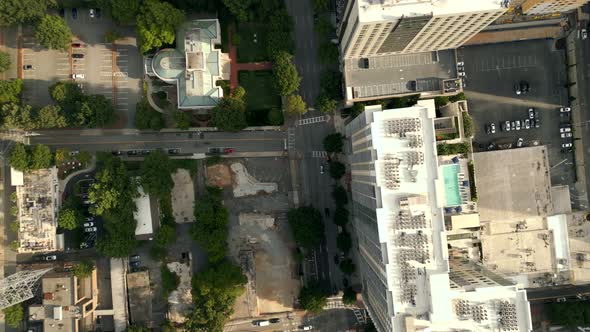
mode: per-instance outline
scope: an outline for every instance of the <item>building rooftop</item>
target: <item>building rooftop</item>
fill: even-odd
[[[431,15],[436,16],[442,16],[455,13],[484,11],[489,10],[502,9],[503,0],[480,0],[476,1],[466,0],[359,0],[357,3],[359,10],[359,19],[361,22],[382,21],[390,20],[393,18]]]
[[[138,188],[139,197],[133,199],[137,207],[137,210],[133,212],[134,218],[137,222],[136,224],[135,235],[139,237],[144,236],[152,237],[154,231],[150,196],[144,192],[142,187],[140,185]]]
[[[536,217],[553,215],[553,206],[551,202],[551,193],[547,151],[544,146],[515,149],[481,152],[473,154],[477,187],[486,189],[478,191],[478,208],[481,221],[522,220]]]
[[[444,199],[442,179],[438,170],[434,125],[435,109],[433,100],[421,100],[416,106],[400,109],[381,111],[381,106],[369,106],[364,109],[370,128],[365,129],[370,133],[375,163],[376,196],[381,205],[376,208],[378,234],[383,247],[387,282],[389,293],[382,296],[392,296],[394,331],[409,331],[429,328],[433,330],[486,330],[527,331],[531,329],[530,311],[525,291],[512,286],[492,284],[466,291],[462,288],[451,287],[449,258],[443,214]],[[479,224],[474,220],[464,220],[470,225]],[[358,131],[350,124],[346,131]]]
[[[133,323],[140,323],[148,326],[151,321],[152,313],[150,282],[149,271],[140,271],[127,274],[127,284],[130,312],[130,321]]]
[[[400,95],[418,93],[440,95],[443,91],[444,80],[452,80],[457,77],[454,50],[444,50],[444,51],[408,54],[377,56],[368,58],[368,69],[360,58],[344,59],[344,79],[346,87],[347,99],[374,99],[380,96]],[[459,86],[455,90],[450,92],[458,92]]]
[[[38,252],[51,251],[59,249],[56,237],[57,221],[58,185],[57,168],[54,167],[50,169],[45,169],[26,172],[23,177],[22,185],[16,186],[19,228],[19,252]]]
[[[145,68],[148,73],[153,73],[162,80],[177,84],[177,96],[178,108],[184,109],[214,107],[223,95],[223,90],[216,85],[217,80],[221,79],[223,62],[220,50],[215,49],[215,45],[221,43],[220,28],[216,19],[190,21],[184,24],[178,29],[176,36],[177,45],[176,49],[162,49],[149,61],[145,63],[152,68]]]

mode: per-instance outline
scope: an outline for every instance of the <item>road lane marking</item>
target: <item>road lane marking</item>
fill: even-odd
[[[119,141],[100,141],[102,142],[95,141],[81,142],[83,143],[70,141],[62,142],[46,142],[43,144],[50,145],[98,145],[105,144],[103,145],[126,144],[135,144],[158,143],[183,143],[194,142],[199,143],[199,141],[193,138],[194,139],[183,139],[161,140],[163,139],[155,140],[151,140]],[[203,140],[209,142],[239,142],[262,141],[272,141],[283,142],[283,138],[269,138],[231,139],[209,139]],[[37,136],[33,139],[38,140],[54,139],[51,137]],[[83,136],[86,137],[95,137],[93,136]]]

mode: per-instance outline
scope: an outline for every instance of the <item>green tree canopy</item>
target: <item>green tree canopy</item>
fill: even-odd
[[[19,101],[19,96],[22,91],[23,87],[23,81],[20,79],[15,79],[13,80],[0,80],[0,104],[12,102],[17,104]]]
[[[300,247],[311,249],[318,245],[324,236],[324,227],[320,211],[310,206],[304,206],[296,209],[291,209],[287,214],[289,223],[291,227],[295,241]]]
[[[331,99],[338,100],[342,100],[342,74],[339,70],[327,69],[322,72],[320,78],[321,94],[325,95]]]
[[[0,26],[9,26],[21,23],[30,23],[42,17],[46,14],[48,8],[52,7],[56,7],[57,4],[55,0],[2,0],[0,3]]]
[[[249,9],[250,6],[257,1],[253,0],[222,0],[223,3],[233,16],[235,16],[237,20],[242,21],[249,21],[251,11]]]
[[[343,141],[344,137],[342,134],[338,133],[334,133],[326,136],[323,141],[324,150],[330,153],[339,153],[343,151],[343,147],[344,143]]]
[[[169,293],[177,289],[180,282],[180,277],[174,272],[169,270],[166,264],[162,264],[160,269],[161,273],[161,281],[165,298],[167,299]]]
[[[351,259],[349,258],[342,260],[339,265],[340,270],[344,273],[348,275],[351,275],[355,270],[355,266]]]
[[[347,253],[349,252],[352,247],[352,239],[350,235],[347,231],[344,231],[337,235],[337,248],[341,250],[342,252]]]
[[[293,29],[294,25],[293,19],[286,10],[285,7],[274,11],[268,20],[268,31],[266,35],[266,52],[270,57],[274,57],[282,53],[292,53],[294,49]]]
[[[349,211],[345,208],[341,206],[337,206],[335,211],[334,214],[333,220],[336,225],[341,226],[345,226],[349,221]]]
[[[337,180],[343,177],[346,172],[346,166],[342,163],[338,161],[333,161],[329,163],[329,172],[331,177]]]
[[[192,294],[194,307],[193,312],[189,315],[185,328],[190,331],[198,331],[219,332],[223,331],[223,326],[232,313],[236,298],[244,292],[247,279],[242,273],[240,268],[226,260],[224,260],[216,264],[211,265],[193,277],[192,284]]]
[[[165,127],[165,121],[163,115],[159,112],[153,109],[145,98],[136,104],[135,125],[137,129],[144,130],[148,129],[153,130],[159,130]]]
[[[283,113],[280,109],[274,108],[269,111],[267,115],[269,124],[275,126],[282,125],[284,121],[283,114]]]
[[[126,332],[150,332],[151,330],[144,326],[135,324],[131,324],[133,325],[129,325],[125,331]]]
[[[141,173],[140,182],[145,192],[157,198],[162,198],[169,195],[174,185],[170,172],[170,161],[167,155],[159,149],[149,154],[141,165],[140,175]]]
[[[43,107],[39,110],[38,115],[36,127],[39,128],[60,128],[67,127],[68,123],[66,118],[60,106],[56,105],[48,105]]]
[[[10,154],[9,160],[11,167],[17,170],[21,171],[25,171],[30,169],[30,157],[27,150],[25,145],[21,143],[17,143],[14,147]]]
[[[208,186],[206,194],[201,196],[195,203],[195,222],[192,227],[191,232],[193,239],[202,247],[207,251],[210,263],[220,261],[226,256],[227,250],[227,242],[226,244],[227,234],[228,212],[222,203],[222,193],[220,189]]]
[[[348,202],[348,196],[345,188],[340,185],[337,185],[332,192],[332,196],[337,206],[343,206],[347,204]]]
[[[245,112],[246,108],[245,102],[243,100],[229,96],[221,99],[216,107],[213,108],[212,113],[212,121],[215,126],[224,131],[235,132],[239,131],[247,127],[246,114]]]
[[[6,52],[0,52],[0,73],[6,71],[11,67],[11,63],[10,54]]]
[[[292,62],[292,55],[285,52],[280,52],[275,56],[273,69],[274,83],[278,93],[282,96],[287,96],[299,89],[301,78],[295,66]]]
[[[132,23],[136,18],[139,11],[140,5],[140,1],[134,0],[110,0],[110,11],[113,18],[117,23],[122,24]]]
[[[325,94],[320,94],[317,99],[316,102],[316,107],[320,112],[330,114],[334,113],[337,109],[338,105],[338,103],[336,100],[332,99]]]
[[[296,94],[292,94],[294,95],[290,95],[286,98],[285,111],[290,114],[305,114],[307,111],[307,107],[301,96]]]
[[[59,81],[49,87],[49,92],[51,96],[54,101],[61,105],[66,104],[72,104],[82,100],[84,96],[83,92],[77,84],[71,81]]]
[[[318,56],[321,63],[327,65],[331,65],[338,64],[339,52],[337,45],[328,40],[320,44],[318,51]]]
[[[55,161],[58,165],[71,160],[70,150],[66,148],[60,148],[62,149],[57,149],[55,153]]]
[[[49,147],[44,145],[39,144],[34,147],[32,151],[31,162],[31,169],[43,169],[48,168],[54,165],[53,156],[51,152]]]
[[[82,225],[83,219],[82,214],[78,210],[70,208],[62,208],[59,213],[58,219],[58,223],[59,227],[69,230],[73,230],[77,228]]]
[[[140,50],[143,54],[152,49],[160,47],[165,44],[171,44],[174,42],[176,30],[185,20],[184,12],[176,8],[172,5],[166,2],[161,2],[157,0],[144,0],[141,6],[139,14],[137,17],[137,27],[140,44]]]
[[[24,311],[21,303],[19,303],[4,309],[3,310],[3,311],[5,315],[5,320],[6,324],[14,328],[18,328],[20,324],[24,317]]]
[[[181,129],[185,130],[190,128],[191,124],[191,116],[189,112],[181,111],[177,111],[173,113],[173,118],[175,125],[175,127]]]
[[[93,271],[95,266],[93,262],[88,260],[84,260],[74,265],[73,270],[74,275],[78,278],[85,278],[91,276],[92,272]]]
[[[14,103],[10,103],[2,105],[3,128],[33,129],[36,125],[36,121],[34,119],[33,108],[29,105],[25,105]]]
[[[35,38],[45,47],[51,49],[65,50],[68,49],[71,41],[72,35],[71,31],[69,27],[62,18],[56,15],[45,15],[36,26],[35,31]]]
[[[321,312],[327,303],[327,292],[322,289],[318,282],[310,282],[307,286],[301,288],[299,296],[299,302],[302,308],[313,313],[317,313]]]
[[[588,326],[590,323],[590,304],[587,302],[566,302],[562,303],[553,303],[548,306],[547,312],[550,320],[553,324],[571,327],[582,326]]]
[[[351,287],[347,287],[344,291],[343,293],[342,302],[346,305],[352,305],[356,303],[357,299],[357,294]]]

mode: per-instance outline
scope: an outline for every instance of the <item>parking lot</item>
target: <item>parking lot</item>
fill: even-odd
[[[465,62],[465,93],[468,99],[469,111],[473,118],[475,127],[474,148],[477,151],[502,148],[517,148],[518,142],[522,137],[522,147],[537,144],[548,146],[552,185],[566,184],[571,186],[575,180],[573,154],[568,148],[563,149],[562,144],[572,142],[570,138],[561,138],[560,127],[570,124],[575,131],[576,124],[571,122],[570,113],[561,113],[559,108],[569,106],[566,88],[565,52],[554,48],[555,40],[530,40],[516,42],[463,47],[458,50],[458,60]],[[528,83],[529,91],[519,94],[515,92],[521,81]],[[488,133],[487,128],[491,123],[495,123],[495,133]],[[532,120],[540,121],[539,129],[532,125]],[[510,121],[511,131],[506,130],[505,121]],[[528,108],[533,108],[535,113],[529,118]],[[520,121],[520,130],[515,130],[516,121]],[[529,119],[529,130],[524,125],[525,119]]]
[[[22,71],[25,81],[25,102],[38,106],[43,106],[51,102],[47,87],[60,80],[71,80],[73,75],[77,75],[76,80],[87,94],[101,94],[114,101],[115,108],[126,121],[126,127],[133,127],[135,105],[141,96],[142,58],[138,50],[134,32],[132,28],[117,28],[116,30],[125,37],[113,44],[104,42],[105,33],[115,27],[110,18],[102,14],[91,19],[88,8],[78,8],[75,20],[70,9],[66,9],[63,17],[73,32],[72,47],[67,51],[48,50],[37,44],[34,38],[34,31],[30,27],[25,29],[23,33],[23,65],[33,65],[32,69]]]

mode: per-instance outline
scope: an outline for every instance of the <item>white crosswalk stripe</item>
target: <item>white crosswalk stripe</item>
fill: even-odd
[[[327,121],[327,117],[324,115],[316,117],[303,119],[298,120],[297,123],[299,125],[305,125],[322,122],[326,122]]]
[[[325,151],[312,151],[312,157],[315,158],[326,158],[327,156],[327,152]]]

